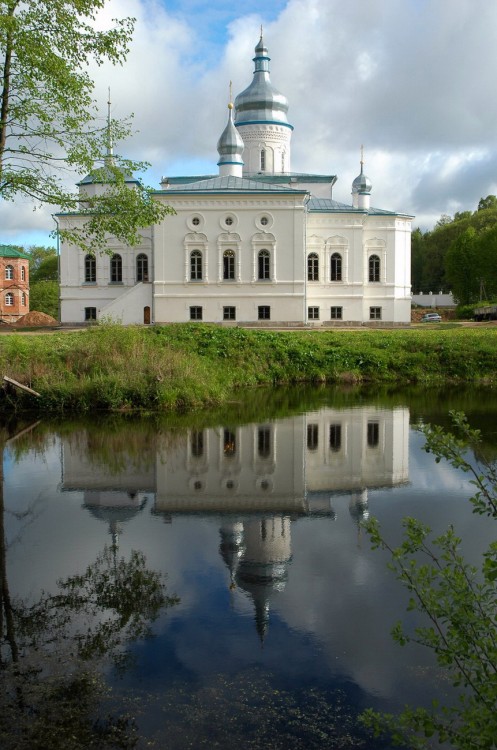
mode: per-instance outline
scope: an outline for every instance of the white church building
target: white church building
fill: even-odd
[[[336,176],[291,172],[291,141],[293,128],[288,119],[288,101],[270,82],[268,51],[261,36],[255,49],[253,81],[228,107],[228,122],[218,141],[218,175],[164,177],[153,197],[170,205],[176,211],[157,224],[142,230],[142,244],[132,248],[109,238],[108,253],[92,256],[64,242],[60,248],[60,316],[63,324],[88,322],[104,318],[130,323],[160,323],[198,321],[236,325],[404,325],[410,322],[411,297],[410,270],[411,215],[371,207],[372,184],[362,169],[352,184],[352,205],[341,204],[331,197]],[[82,199],[106,188],[88,176],[78,184]],[[61,228],[85,221],[83,215],[58,215]],[[130,190],[137,181],[129,177]]]

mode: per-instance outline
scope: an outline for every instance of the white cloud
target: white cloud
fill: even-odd
[[[225,124],[229,80],[235,95],[251,82],[253,53],[261,23],[271,59],[271,82],[290,99],[289,119],[295,127],[292,144],[292,168],[296,171],[338,174],[335,198],[349,202],[351,180],[359,173],[360,145],[365,144],[365,170],[373,184],[372,205],[416,215],[415,225],[431,226],[442,213],[476,208],[479,198],[497,190],[497,98],[492,96],[497,56],[494,33],[497,23],[497,3],[456,0],[444,4],[436,0],[349,0],[348,4],[334,0],[280,0],[269,5],[259,0],[234,4],[219,0],[208,5],[191,0],[110,0],[101,21],[128,14],[137,18],[134,39],[125,66],[95,68],[96,96],[105,117],[107,86],[111,86],[113,115],[120,118],[133,111],[136,134],[119,148],[128,156],[153,163],[145,181],[156,186],[162,174],[216,173],[216,142]],[[0,220],[16,221],[19,233],[31,226],[34,219],[23,205],[13,214],[0,206]],[[41,226],[43,214],[36,215],[37,226]]]

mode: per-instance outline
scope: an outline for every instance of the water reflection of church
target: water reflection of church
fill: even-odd
[[[75,441],[63,441],[63,489],[84,490],[84,504],[93,515],[108,522],[111,533],[116,537],[119,527],[142,509],[147,498],[153,498],[154,511],[173,523],[176,516],[195,513],[220,517],[220,553],[229,571],[231,589],[242,589],[253,601],[259,635],[263,638],[267,625],[271,597],[284,588],[292,555],[291,524],[300,518],[313,516],[334,518],[337,512],[343,512],[344,498],[348,503],[349,513],[356,522],[368,512],[368,490],[404,484],[408,479],[408,446],[409,412],[405,407],[391,410],[363,407],[357,409],[339,410],[329,409],[264,424],[230,425],[200,430],[189,430],[177,437],[166,449],[158,439],[155,460],[147,453],[145,466],[134,457],[134,464],[119,460],[113,470],[98,464],[85,449],[84,434]]]

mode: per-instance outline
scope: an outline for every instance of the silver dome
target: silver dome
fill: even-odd
[[[217,148],[220,158],[217,165],[229,163],[243,164],[242,155],[244,148],[244,143],[233,122],[232,106],[230,103],[229,110],[228,122],[217,143]]]
[[[369,178],[364,174],[363,169],[363,164],[361,161],[361,171],[359,175],[353,180],[352,187],[352,193],[355,194],[359,193],[362,194],[369,194],[372,189],[372,184]]]
[[[285,125],[290,127],[287,119],[288,99],[283,95],[271,84],[269,74],[269,56],[261,35],[259,42],[256,47],[254,60],[255,66],[253,79],[250,85],[235,98],[235,125],[254,123],[272,123]]]

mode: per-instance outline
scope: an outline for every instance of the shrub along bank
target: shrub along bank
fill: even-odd
[[[402,384],[419,383],[433,385],[462,382],[497,384],[497,328],[464,329],[327,331],[317,330],[273,332],[192,323],[149,327],[124,327],[108,323],[78,332],[61,332],[45,336],[12,334],[0,336],[0,376],[7,375],[40,393],[40,399],[18,390],[11,392],[0,390],[1,411],[32,409],[44,412],[89,412],[93,410],[173,410],[198,408],[241,398],[241,389],[261,385],[288,384],[304,382]]]

